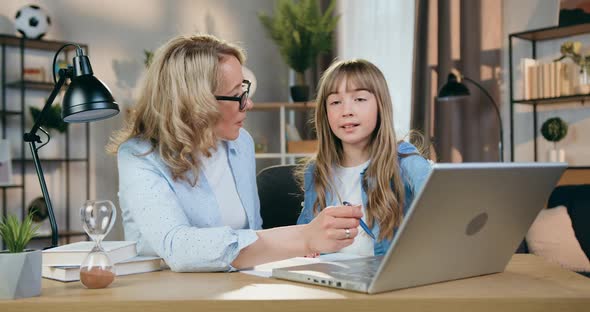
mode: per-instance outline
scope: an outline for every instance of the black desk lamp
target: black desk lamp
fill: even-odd
[[[446,101],[459,98],[465,97],[470,95],[469,89],[463,84],[461,80],[465,80],[471,82],[483,92],[491,102],[494,109],[496,113],[499,123],[499,132],[500,136],[499,147],[499,156],[500,162],[503,162],[503,129],[501,117],[499,110],[495,102],[491,96],[480,84],[473,80],[460,74],[458,71],[457,74],[451,73],[448,76],[447,83],[443,85],[438,94],[437,101]]]
[[[29,143],[30,148],[38,178],[48,211],[52,234],[51,247],[56,247],[58,243],[58,230],[53,209],[38,155],[38,150],[49,143],[50,136],[41,126],[52,104],[68,77],[71,81],[63,98],[62,111],[62,117],[65,122],[71,123],[96,121],[109,118],[119,113],[119,109],[117,104],[108,88],[98,79],[94,75],[88,58],[77,44],[66,44],[60,48],[54,56],[52,70],[55,85],[41,112],[30,131],[23,136],[24,141]],[[56,82],[54,67],[60,51],[69,46],[76,46],[76,55],[73,59],[73,68],[70,64],[66,69],[58,69],[59,80]],[[37,133],[40,129],[47,137],[47,142],[37,147],[35,143],[43,143]]]

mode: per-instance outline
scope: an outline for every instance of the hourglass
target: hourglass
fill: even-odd
[[[102,247],[101,242],[111,229],[116,220],[116,210],[114,204],[108,200],[87,200],[80,211],[82,224],[85,231],[95,243],[93,248],[82,263],[80,270],[80,280],[84,286],[91,289],[104,288],[110,285],[115,280],[115,270],[114,265]]]

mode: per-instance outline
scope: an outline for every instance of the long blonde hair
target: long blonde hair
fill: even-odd
[[[393,122],[393,113],[392,102],[385,79],[381,71],[374,65],[366,60],[358,59],[334,62],[323,74],[319,84],[314,121],[318,139],[318,151],[315,159],[311,159],[305,167],[315,164],[313,175],[317,196],[313,209],[317,213],[326,207],[327,192],[335,193],[332,181],[333,173],[333,167],[341,163],[343,159],[342,143],[333,133],[328,122],[326,101],[330,93],[337,92],[342,81],[346,80],[347,90],[353,88],[367,90],[375,96],[378,110],[378,119],[369,144],[370,163],[364,175],[362,186],[368,196],[368,202],[366,208],[366,219],[369,225],[373,226],[374,222],[378,222],[380,229],[380,239],[393,237],[393,229],[399,225],[403,216],[404,194],[404,187],[397,158],[397,143]]]
[[[176,36],[157,50],[143,80],[140,96],[123,128],[113,134],[107,148],[110,153],[116,153],[122,143],[132,138],[137,138],[151,142],[152,149],[142,156],[157,150],[161,158],[169,167],[173,178],[187,180],[192,186],[196,184],[200,166],[197,155],[211,156],[210,149],[216,146],[217,139],[213,129],[221,117],[214,94],[220,84],[219,63],[224,57],[235,56],[243,65],[246,53],[239,47],[208,35]],[[188,180],[187,171],[192,171],[194,179]]]

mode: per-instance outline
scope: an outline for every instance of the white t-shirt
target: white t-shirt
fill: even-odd
[[[227,149],[226,142],[220,141],[217,146],[217,150],[213,152],[211,158],[201,157],[203,172],[209,184],[215,195],[220,211],[223,224],[229,226],[234,229],[246,229],[248,225],[246,213],[237,191],[234,178],[230,168]]]
[[[361,173],[367,166],[369,162],[368,161],[358,166],[352,167],[346,167],[336,166],[334,169],[334,183],[336,194],[335,194],[339,204],[342,204],[345,200],[353,205],[362,204],[361,182]],[[339,251],[343,253],[349,253],[364,256],[374,256],[374,241],[359,225],[358,230],[358,234],[355,239],[353,244]],[[362,209],[364,214],[366,214],[366,210],[363,204]],[[362,220],[366,221],[365,215]]]

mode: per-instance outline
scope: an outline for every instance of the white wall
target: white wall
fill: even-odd
[[[502,98],[503,105],[502,112],[505,123],[505,133],[506,151],[509,152],[509,110],[508,39],[509,34],[517,32],[553,26],[558,23],[558,0],[521,0],[517,1],[503,0],[503,31],[504,43],[502,64],[503,70]],[[566,160],[571,165],[586,166],[590,165],[590,112],[588,105],[584,106],[579,103],[569,103],[553,106],[538,106],[538,127],[537,132],[538,153],[539,161],[547,161],[547,151],[552,145],[541,136],[539,130],[543,122],[549,118],[556,116],[560,117],[570,124],[567,136],[558,145],[566,150]],[[533,130],[532,107],[525,105],[516,105],[514,118],[515,124],[515,161],[533,161]],[[578,36],[537,43],[537,57],[544,60],[552,60],[559,56],[560,45],[566,40],[580,40],[590,53],[590,34]],[[519,68],[519,58],[524,57],[531,57],[531,47],[529,43],[515,38],[513,45],[514,53],[513,62],[515,68],[514,91],[515,98],[521,98],[522,91]]]
[[[49,13],[53,23],[45,39],[81,42],[89,45],[89,56],[96,76],[105,82],[111,89],[122,110],[132,105],[139,78],[143,71],[143,49],[154,49],[175,35],[200,32],[211,33],[227,40],[241,42],[248,52],[247,66],[257,75],[258,87],[254,101],[286,101],[288,97],[288,68],[281,59],[275,44],[268,39],[256,15],[258,11],[272,12],[274,3],[270,0],[233,1],[229,0],[178,0],[174,1],[154,0],[127,0],[123,1],[107,0],[96,1],[84,0],[58,0],[46,1],[14,0],[1,2],[0,14],[11,20],[18,9],[27,4],[37,3]],[[123,117],[121,113],[117,118],[91,123],[91,169],[92,183],[91,198],[108,199],[118,202],[117,197],[118,185],[116,159],[103,150],[112,131],[121,127]],[[245,126],[255,135],[274,132],[279,121],[263,114],[250,114]],[[30,171],[27,184],[32,193],[27,195],[27,203],[40,194],[34,171]],[[80,229],[77,210],[81,203],[73,202],[72,225]],[[49,176],[47,180],[53,193],[61,178]],[[59,224],[63,228],[63,211],[56,211]],[[37,98],[35,105],[43,105],[43,95]],[[121,239],[122,233],[119,227],[114,238]],[[50,56],[42,58],[49,68]],[[16,201],[10,209],[18,209]]]
[[[372,62],[381,69],[387,81],[392,99],[394,112],[394,123],[398,137],[404,136],[408,132],[410,124],[412,86],[414,23],[415,15],[414,1],[404,1],[374,0],[370,1],[340,0],[338,10],[341,16],[337,32],[337,54],[340,59],[363,58]]]

